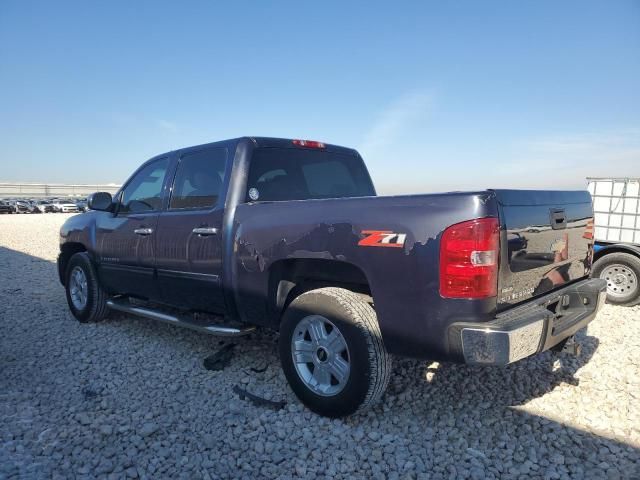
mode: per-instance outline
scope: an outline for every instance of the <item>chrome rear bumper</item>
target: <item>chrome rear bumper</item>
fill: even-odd
[[[549,349],[572,335],[592,321],[605,301],[606,295],[606,281],[599,279],[586,279],[500,314],[492,321],[484,323],[455,323],[451,327],[459,338],[465,364],[504,365]]]

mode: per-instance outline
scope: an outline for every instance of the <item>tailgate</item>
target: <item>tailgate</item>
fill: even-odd
[[[538,191],[516,190],[494,190],[498,201],[501,226],[501,247],[498,289],[498,309],[502,310],[525,300],[545,294],[570,282],[588,276],[591,264],[593,239],[592,230],[593,212],[591,198],[587,191]]]

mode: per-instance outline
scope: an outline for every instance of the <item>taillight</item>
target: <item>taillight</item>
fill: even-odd
[[[298,139],[294,140],[291,141],[294,145],[303,147],[310,148],[324,149],[326,146],[324,143],[316,141],[308,140],[303,140]]]
[[[440,296],[450,298],[461,298],[476,299],[497,296],[498,261],[499,249],[499,224],[497,218],[483,218],[459,223],[448,227],[442,234],[440,245]]]

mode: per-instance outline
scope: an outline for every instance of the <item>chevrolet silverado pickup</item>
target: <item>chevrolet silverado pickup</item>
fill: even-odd
[[[72,217],[62,226],[58,269],[71,312],[81,322],[96,321],[117,310],[216,335],[244,335],[261,326],[279,330],[279,353],[284,373],[294,393],[313,411],[332,417],[347,415],[380,399],[390,378],[392,355],[486,365],[504,365],[550,349],[560,349],[594,318],[606,295],[606,280],[589,278],[593,252],[591,199],[587,191],[490,190],[401,196],[378,196],[362,158],[355,150],[314,141],[247,137],[176,150],[153,157],[141,166],[113,197],[102,191],[89,196],[89,213]]]

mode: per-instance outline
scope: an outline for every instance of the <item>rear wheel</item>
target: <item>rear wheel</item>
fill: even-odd
[[[82,323],[91,322],[95,322],[103,319],[108,314],[108,308],[106,304],[107,299],[107,295],[100,285],[94,268],[87,253],[81,252],[73,255],[70,259],[67,266],[65,288],[66,286],[66,296],[69,307],[72,313],[77,320]]]
[[[640,279],[640,259],[633,255],[627,253],[617,252],[613,252],[605,255],[595,262],[593,268],[593,276],[607,280],[607,301],[610,303],[625,306],[629,306],[634,305],[640,301],[640,289],[638,282]]]
[[[339,417],[348,415],[379,400],[387,386],[391,370],[391,358],[384,347],[375,311],[361,296],[345,289],[335,288],[322,288],[304,293],[295,299],[289,306],[283,317],[280,332],[279,348],[282,367],[292,389],[301,401],[316,413],[331,417]]]

